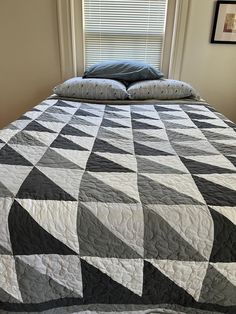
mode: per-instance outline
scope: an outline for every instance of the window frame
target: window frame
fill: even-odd
[[[57,0],[59,45],[61,64],[61,72],[62,80],[65,80],[71,77],[82,75],[85,69],[85,65],[84,58],[85,54],[84,33],[84,21],[83,10],[84,0]],[[181,74],[182,60],[183,58],[189,7],[189,0],[168,0],[167,7],[167,13],[163,48],[161,64],[161,69],[167,78],[172,78],[179,79]]]

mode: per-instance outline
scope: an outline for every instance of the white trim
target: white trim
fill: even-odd
[[[73,42],[72,38],[73,32],[72,33],[71,14],[71,10],[72,6],[71,4],[71,0],[57,0],[57,5],[58,27],[59,44],[60,54],[61,76],[61,80],[63,81],[67,79],[76,75],[75,68],[75,62],[73,48]]]
[[[171,51],[173,37],[174,29],[175,11],[176,5],[176,1],[178,0],[168,0],[167,7],[166,21],[165,34],[162,55],[161,70],[168,79],[170,69],[170,65]]]
[[[169,77],[172,78],[177,79],[181,79],[182,66],[183,62],[184,54],[184,50],[186,38],[186,34],[188,22],[189,11],[190,5],[189,6],[190,0],[177,0],[176,5],[176,9],[174,25],[174,30],[171,51],[170,65],[169,72]]]
[[[80,76],[84,73],[85,68],[84,51],[84,46],[85,48],[84,41],[84,31],[83,10],[83,0],[71,0],[73,3],[73,7],[71,7],[71,14],[73,18],[72,19],[73,22],[72,27],[74,37],[74,41],[75,63],[76,74]]]

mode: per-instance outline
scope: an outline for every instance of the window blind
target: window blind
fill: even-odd
[[[162,51],[164,38],[167,4],[167,0],[84,0],[84,14],[85,66],[87,67],[97,62],[109,60],[122,59],[130,59],[147,62],[158,68],[161,66]]]

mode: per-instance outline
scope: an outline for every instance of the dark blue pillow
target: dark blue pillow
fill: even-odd
[[[133,82],[147,80],[156,80],[164,77],[163,73],[156,69],[152,66],[146,63],[137,61],[127,60],[119,60],[115,61],[111,61],[101,62],[91,66],[84,72],[83,78],[101,78],[112,79],[121,81],[127,85]]]

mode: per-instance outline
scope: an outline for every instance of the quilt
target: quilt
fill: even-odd
[[[0,131],[0,312],[67,313],[236,313],[236,125],[206,103],[190,101],[135,103],[123,105],[85,103],[60,99],[47,99],[15,121]]]

